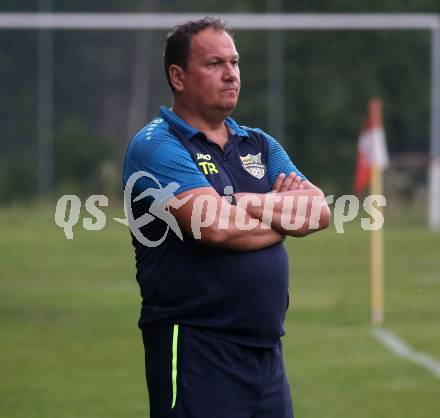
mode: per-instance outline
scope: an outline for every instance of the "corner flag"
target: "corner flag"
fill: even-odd
[[[382,171],[389,165],[389,159],[385,139],[385,135],[383,127],[382,110],[382,105],[379,98],[373,98],[369,104],[368,115],[364,122],[358,141],[358,145],[356,167],[354,185],[354,191],[358,194],[362,193],[371,182],[372,178],[372,171],[373,165]],[[373,195],[375,193],[372,189]]]
[[[356,170],[354,185],[354,189],[357,194],[362,193],[369,184],[370,186],[370,191],[372,195],[382,195],[383,191],[383,184],[382,173],[389,163],[389,159],[385,141],[385,135],[383,127],[382,110],[382,105],[379,98],[373,98],[369,104],[368,115],[364,123],[358,142],[358,146]],[[379,325],[383,324],[384,318],[384,283],[383,264],[384,254],[383,247],[383,231],[381,229],[371,231],[370,250],[370,272],[371,294],[371,320],[374,325]],[[381,210],[380,206],[376,209]]]

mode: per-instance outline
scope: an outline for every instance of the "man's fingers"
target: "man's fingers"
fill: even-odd
[[[301,185],[302,180],[301,176],[295,174],[294,180],[293,181],[291,185],[289,190],[296,190],[302,188],[300,187]]]
[[[274,184],[273,187],[272,191],[277,192],[279,192],[285,178],[286,177],[284,173],[280,173],[276,179]]]
[[[275,182],[272,191],[277,192],[293,191],[298,189],[302,189],[305,187],[301,184],[302,178],[294,172],[292,172],[287,177],[284,173],[280,173]]]
[[[296,174],[292,172],[285,178],[283,183],[280,188],[280,192],[290,191],[295,189],[291,189],[292,184],[294,181]]]

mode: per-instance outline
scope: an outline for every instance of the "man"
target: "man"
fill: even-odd
[[[183,23],[168,35],[164,57],[165,72],[173,95],[172,109],[161,107],[159,116],[134,136],[128,148],[124,169],[124,183],[133,193],[129,202],[138,280],[143,300],[139,323],[143,336],[151,418],[291,418],[293,413],[290,391],[283,363],[280,337],[284,334],[283,323],[288,303],[288,260],[283,241],[285,235],[303,236],[328,226],[329,212],[322,192],[301,174],[275,139],[260,130],[240,126],[228,116],[236,106],[240,90],[239,56],[227,28],[221,21],[207,17],[197,21]],[[313,202],[319,204],[313,220]],[[285,205],[288,209],[287,224]]]

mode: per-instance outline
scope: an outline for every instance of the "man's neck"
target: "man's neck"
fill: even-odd
[[[202,132],[211,140],[216,143],[222,148],[223,148],[228,139],[228,131],[224,121],[226,117],[220,116],[216,118],[212,117],[208,118],[195,112],[193,112],[187,108],[179,105],[176,101],[173,105],[172,109],[174,113],[190,125]]]

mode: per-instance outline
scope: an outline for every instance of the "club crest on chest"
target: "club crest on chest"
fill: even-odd
[[[250,174],[258,179],[263,178],[266,170],[264,165],[261,160],[261,152],[256,155],[248,154],[245,156],[240,156],[241,161],[244,169]]]

